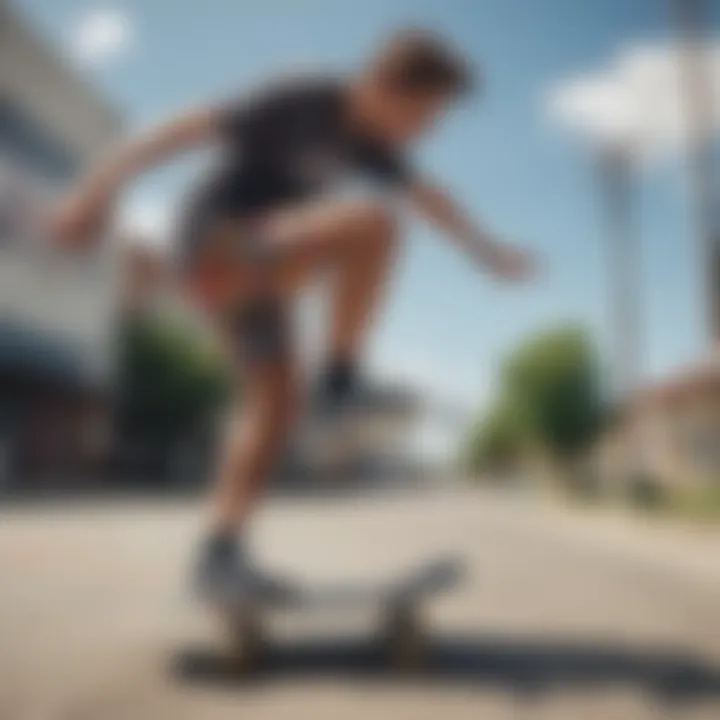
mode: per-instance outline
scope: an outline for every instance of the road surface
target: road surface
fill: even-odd
[[[523,500],[464,490],[378,496],[298,498],[273,501],[259,517],[254,534],[258,552],[267,564],[313,580],[390,574],[430,555],[449,551],[466,558],[471,575],[461,589],[436,603],[429,613],[435,640],[432,668],[421,675],[400,677],[385,673],[366,648],[363,620],[282,619],[274,631],[280,645],[273,668],[250,681],[178,670],[178,657],[215,639],[212,622],[185,596],[182,579],[201,524],[200,507],[186,501],[0,507],[0,719],[5,720],[132,720],[252,718],[405,719],[640,720],[720,718],[720,541],[716,535],[677,531],[537,505]]]

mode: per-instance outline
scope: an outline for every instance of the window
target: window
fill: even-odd
[[[0,99],[0,153],[24,168],[39,180],[55,183],[69,179],[77,169],[77,164],[71,153],[67,150],[42,126],[6,100]]]

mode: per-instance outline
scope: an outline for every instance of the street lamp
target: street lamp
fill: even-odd
[[[563,124],[580,132],[589,143],[596,163],[604,224],[603,248],[605,256],[607,299],[611,365],[610,370],[610,393],[615,401],[621,401],[636,389],[640,376],[641,354],[641,327],[639,285],[640,259],[640,244],[633,212],[633,187],[636,169],[644,151],[644,124],[643,105],[635,88],[605,75],[597,73],[578,80],[565,83],[557,89],[552,99],[553,112]]]
[[[641,361],[641,331],[642,327],[640,307],[639,279],[641,263],[639,237],[635,226],[633,210],[633,185],[634,153],[630,144],[618,141],[601,143],[598,147],[598,168],[605,223],[605,252],[608,295],[609,320],[613,361],[613,375],[611,379],[611,392],[616,399],[621,400],[633,393],[639,380]]]

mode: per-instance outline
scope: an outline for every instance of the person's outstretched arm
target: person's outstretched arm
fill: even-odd
[[[494,236],[478,227],[457,204],[444,189],[425,181],[416,181],[411,184],[408,194],[413,205],[418,212],[465,250],[473,260],[496,275],[509,280],[524,280],[533,273],[533,261],[528,253],[498,240]]]
[[[60,203],[50,220],[50,232],[57,239],[70,245],[81,245],[96,239],[101,232],[117,195],[126,183],[143,172],[187,150],[200,145],[217,134],[220,122],[217,110],[209,108],[187,112],[153,128],[128,141],[99,161],[86,175],[71,194]]]

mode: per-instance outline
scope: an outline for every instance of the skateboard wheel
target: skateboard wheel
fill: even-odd
[[[396,607],[389,611],[386,619],[385,640],[385,647],[388,661],[396,670],[407,671],[421,669],[427,663],[427,646],[425,637],[417,610],[410,607]]]
[[[266,644],[261,620],[259,614],[250,607],[230,614],[228,618],[229,626],[229,660],[234,670],[242,672],[248,672],[257,669],[261,663],[266,651]]]

